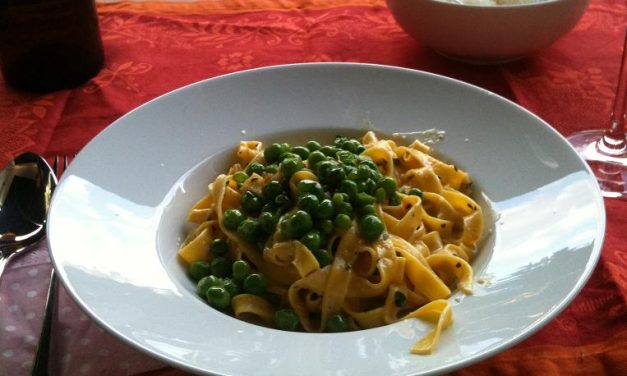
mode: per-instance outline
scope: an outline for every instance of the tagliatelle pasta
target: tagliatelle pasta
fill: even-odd
[[[469,295],[472,291],[473,270],[470,262],[474,259],[483,231],[482,208],[469,195],[471,180],[467,173],[433,156],[430,147],[417,140],[404,147],[389,139],[380,139],[372,132],[367,132],[360,141],[337,136],[332,145],[321,145],[313,140],[302,146],[275,143],[265,147],[258,141],[242,141],[237,152],[238,162],[209,185],[207,195],[199,200],[189,212],[188,221],[197,224],[179,249],[179,258],[188,266],[190,277],[196,281],[198,294],[212,306],[242,319],[285,330],[300,330],[312,332],[356,330],[380,326],[411,318],[424,320],[433,324],[433,329],[410,350],[414,354],[429,354],[436,346],[441,332],[453,322],[451,307],[447,299],[455,288]]]

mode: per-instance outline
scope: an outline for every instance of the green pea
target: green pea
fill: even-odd
[[[251,191],[247,191],[242,195],[241,202],[241,206],[245,213],[251,215],[257,215],[261,210],[263,206],[263,202],[262,202],[261,198]]]
[[[241,223],[245,218],[243,214],[237,209],[227,209],[223,215],[223,224],[227,229],[232,230],[236,230]]]
[[[331,254],[328,250],[322,248],[314,251],[313,250],[313,254],[320,266],[322,268],[332,263],[333,259],[332,255]]]
[[[327,172],[330,168],[337,167],[338,167],[338,163],[336,161],[330,160],[327,159],[318,163],[314,166],[314,172],[321,180],[323,176],[326,176]]]
[[[325,199],[321,201],[320,202],[317,209],[313,215],[317,218],[324,219],[332,218],[333,217],[335,213],[335,209],[333,203],[330,199]]]
[[[207,291],[210,287],[218,286],[222,286],[223,282],[220,278],[210,275],[199,280],[196,287],[196,291],[198,295],[204,299],[206,299],[206,295]]]
[[[354,154],[348,151],[344,150],[341,150],[336,153],[335,158],[340,162],[345,165],[354,165],[356,162],[356,158]]]
[[[274,205],[280,210],[278,211],[284,212],[290,209],[291,205],[291,200],[288,195],[283,193],[276,196],[274,200]]]
[[[349,199],[348,195],[341,193],[337,192],[333,194],[332,198],[332,202],[335,207],[339,207],[341,205],[346,201],[349,201]]]
[[[307,149],[311,152],[312,152],[316,151],[320,149],[321,145],[320,143],[314,140],[309,140],[305,145]]]
[[[271,202],[263,205],[261,212],[262,212],[261,214],[268,212],[274,214],[278,213],[279,211],[279,210],[274,203],[275,202]]]
[[[263,232],[267,234],[271,234],[275,231],[278,220],[278,216],[271,212],[267,211],[261,213],[258,219],[260,228]]]
[[[395,191],[390,197],[390,205],[395,206],[397,206],[401,204],[402,200],[400,195],[398,195]]]
[[[290,177],[291,176],[295,173],[301,170],[304,166],[302,160],[299,158],[286,158],[281,162],[280,167],[281,170],[286,177]]]
[[[301,209],[310,213],[315,213],[318,209],[319,205],[319,201],[317,197],[315,195],[311,194],[307,194],[298,198],[297,206]]]
[[[308,166],[310,169],[315,171],[315,168],[317,164],[326,160],[327,158],[322,152],[318,151],[313,151],[309,154],[308,161]]]
[[[334,314],[329,317],[326,324],[326,329],[330,332],[342,332],[347,331],[349,327],[348,320],[345,315],[338,313],[339,314]]]
[[[373,182],[377,183],[385,177],[378,169],[374,169],[376,170],[372,170],[372,176],[371,178],[375,181]]]
[[[311,251],[317,250],[320,247],[321,243],[321,239],[320,234],[319,232],[314,230],[307,233],[307,234],[300,238],[300,242],[304,245]]]
[[[264,172],[272,174],[277,173],[279,170],[279,166],[275,163],[265,166],[264,171]]]
[[[192,280],[197,281],[201,280],[202,278],[207,276],[211,273],[211,269],[210,265],[207,261],[203,260],[198,260],[191,263],[188,268],[188,274]]]
[[[231,268],[231,266],[229,262],[226,258],[222,257],[216,257],[212,259],[210,266],[211,266],[211,272],[214,276],[219,277],[223,277],[227,276]]]
[[[357,140],[353,139],[350,139],[343,143],[342,148],[343,146],[343,149],[347,150],[354,154],[359,154],[365,151],[365,147]]]
[[[284,192],[284,191],[283,187],[281,183],[277,181],[270,181],[269,183],[265,185],[262,189],[262,197],[265,202],[271,202],[280,194]]]
[[[379,187],[383,188],[388,196],[390,196],[395,192],[397,188],[397,185],[396,180],[390,177],[384,177],[378,184]]]
[[[319,199],[324,197],[324,190],[321,184],[314,180],[310,180],[307,179],[299,181],[297,188],[298,195],[299,197],[304,195],[311,194],[315,195]]]
[[[231,298],[227,290],[223,287],[219,287],[215,286],[208,289],[206,294],[209,305],[219,310],[223,310],[229,307]]]
[[[298,326],[299,326],[300,322],[299,318],[295,311],[291,309],[280,309],[275,312],[274,317],[274,321],[277,329],[288,331],[293,331],[297,330]]]
[[[384,231],[384,227],[383,223],[379,217],[375,215],[366,215],[361,219],[360,224],[360,234],[362,238],[368,241],[373,241],[379,238]]]
[[[264,167],[262,164],[254,162],[255,163],[250,163],[247,167],[245,171],[248,175],[252,175],[254,173],[259,175],[263,174],[265,168]]]
[[[249,177],[246,173],[242,171],[239,171],[234,174],[233,173],[233,178],[238,185],[239,186],[243,184],[248,178]]]
[[[371,178],[378,182],[386,176],[382,175],[377,165],[371,160],[367,160],[365,161],[361,161],[361,162],[359,167],[364,169],[362,173],[362,174],[366,175],[366,170],[368,170],[369,177],[367,178]]]
[[[354,202],[355,206],[360,207],[367,205],[373,204],[375,201],[375,197],[372,196],[364,192],[361,192],[356,194]]]
[[[369,178],[372,178],[374,174],[373,173],[372,169],[368,166],[363,164],[358,167],[357,172],[357,179],[361,180],[365,180]]]
[[[251,268],[249,264],[244,260],[236,260],[232,265],[232,275],[235,280],[240,281],[241,281],[247,277],[251,272]]]
[[[422,197],[423,197],[423,193],[420,189],[416,188],[411,188],[410,190],[409,188],[408,194],[411,195]]]
[[[339,149],[336,147],[325,145],[326,146],[322,146],[319,150],[321,152],[325,155],[328,156],[335,156]]]
[[[377,187],[376,183],[373,179],[369,178],[363,181],[359,181],[357,184],[357,188],[358,192],[364,192],[370,194],[374,194],[375,191]]]
[[[328,168],[320,175],[320,180],[324,183],[332,186],[336,186],[340,184],[345,178],[345,173],[342,167],[336,165]]]
[[[261,295],[265,293],[267,288],[267,283],[264,276],[258,273],[252,273],[247,276],[243,281],[243,288],[244,292],[251,294],[257,295]]]
[[[281,230],[283,234],[287,237],[291,239],[297,239],[301,237],[313,228],[313,223],[311,217],[306,211],[299,210],[289,216],[286,220],[282,222],[282,226]]]
[[[304,160],[308,159],[310,153],[309,149],[303,146],[296,146],[292,148],[291,152],[300,156],[301,159]]]
[[[343,167],[345,172],[346,178],[347,179],[352,181],[356,181],[358,176],[358,170],[356,167],[349,165],[344,165]]]
[[[339,135],[335,137],[333,141],[333,145],[336,147],[341,148],[346,141],[348,141],[348,138],[343,136],[339,136]]]
[[[356,196],[358,192],[357,191],[357,185],[358,184],[353,181],[349,180],[343,180],[340,184],[339,191],[343,193],[345,193],[349,196],[350,200],[353,200]]]
[[[363,206],[358,210],[360,215],[364,216],[367,215],[372,214],[376,214],[376,208],[374,205],[370,204]]]
[[[406,301],[406,296],[400,291],[396,291],[394,295],[394,301],[396,306],[398,307],[402,307],[405,305]]]
[[[336,209],[337,213],[348,215],[349,217],[352,216],[353,212],[353,206],[348,202],[343,202],[343,203],[339,205]]]
[[[215,256],[223,256],[227,254],[229,250],[228,242],[224,239],[214,239],[210,245],[210,249],[211,253]]]
[[[372,171],[379,171],[378,166],[374,162],[369,156],[361,155],[357,157],[360,162],[360,165],[364,165],[369,167]]]
[[[342,231],[349,230],[352,225],[352,220],[350,216],[345,214],[338,214],[335,219],[334,222],[334,227],[339,230]]]
[[[255,243],[259,234],[260,230],[258,220],[252,218],[248,218],[243,220],[237,228],[237,233],[239,237],[246,241],[250,243]]]
[[[327,236],[331,235],[334,231],[334,223],[332,220],[328,219],[324,219],[317,222],[316,223],[315,227],[320,231],[321,235]]]
[[[279,161],[281,156],[286,152],[288,148],[287,148],[283,145],[278,143],[274,143],[270,145],[264,150],[264,157],[268,163],[274,163]]]
[[[231,297],[233,297],[238,294],[240,293],[240,287],[238,283],[232,279],[230,278],[225,278],[223,284],[224,289],[228,292]]]
[[[384,189],[380,187],[375,190],[375,201],[380,204],[382,204],[385,200],[386,194]]]
[[[281,161],[286,160],[284,159],[289,159],[293,158],[297,159],[301,159],[299,155],[296,154],[291,152],[292,151],[289,151],[285,153],[281,156]]]
[[[361,143],[357,140],[353,138],[346,138],[346,139],[342,144],[342,148],[345,150],[350,151],[355,148],[356,145],[361,145]]]

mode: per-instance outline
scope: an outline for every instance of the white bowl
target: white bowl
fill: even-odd
[[[583,14],[588,4],[588,0],[552,0],[520,5],[466,5],[436,0],[386,0],[389,9],[400,26],[410,35],[420,42],[444,55],[459,60],[478,63],[491,63],[515,60],[550,45],[574,27]]]
[[[527,337],[554,318],[576,296],[592,272],[600,253],[605,225],[604,205],[594,174],[563,137],[537,117],[517,105],[485,90],[445,77],[407,69],[360,64],[329,64],[321,63],[261,68],[210,79],[172,92],[143,105],[116,121],[87,145],[69,166],[54,194],[48,225],[49,241],[55,268],[70,294],[91,317],[122,340],[151,355],[195,373],[236,376],[317,376],[321,375],[412,376],[451,371],[497,353]],[[404,134],[408,137],[432,127],[445,132],[444,140],[433,147],[472,175],[477,190],[476,199],[485,209],[489,231],[473,266],[478,279],[473,296],[456,293],[450,298],[455,323],[442,334],[437,350],[430,356],[410,355],[409,348],[431,328],[420,320],[407,320],[383,327],[344,333],[301,333],[281,331],[250,324],[218,312],[201,301],[175,254],[185,234],[186,214],[192,204],[206,191],[208,183],[226,168],[240,139],[287,140],[296,144],[310,138],[319,139],[337,134],[356,134],[372,129],[386,135]]]

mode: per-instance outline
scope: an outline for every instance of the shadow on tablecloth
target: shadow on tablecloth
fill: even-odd
[[[30,375],[34,356],[43,320],[45,301],[50,278],[51,264],[46,243],[42,241],[26,254],[14,260],[7,266],[0,287],[0,376],[11,376]],[[59,283],[58,300],[52,330],[52,338],[50,360],[50,375],[131,375],[161,369],[167,365],[136,350],[102,329],[82,311]]]

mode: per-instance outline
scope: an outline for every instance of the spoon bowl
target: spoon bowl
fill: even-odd
[[[0,173],[0,278],[6,264],[9,260],[22,252],[45,235],[45,224],[52,194],[57,183],[57,179],[48,163],[41,157],[32,153],[24,153],[15,158]]]

